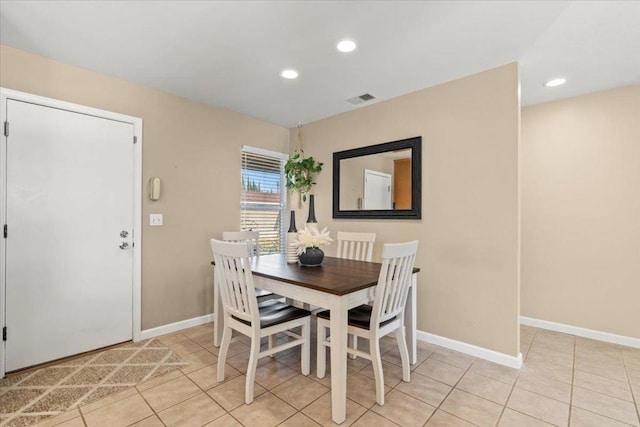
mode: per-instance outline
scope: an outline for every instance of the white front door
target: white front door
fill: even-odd
[[[388,210],[392,209],[391,196],[391,175],[386,173],[365,169],[364,170],[364,194],[363,209],[368,210]]]
[[[6,115],[10,128],[6,146],[6,325],[5,370],[10,371],[132,339],[133,269],[132,234],[134,222],[134,149],[132,124],[15,100],[7,100]]]

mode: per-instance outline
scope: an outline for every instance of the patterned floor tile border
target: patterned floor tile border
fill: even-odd
[[[26,426],[31,425],[80,405],[92,402],[114,393],[122,391],[148,380],[189,365],[155,339],[151,339],[128,344],[32,371],[0,380],[0,427]]]

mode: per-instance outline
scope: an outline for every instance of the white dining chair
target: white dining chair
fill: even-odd
[[[338,246],[337,251],[337,257],[340,258],[372,262],[374,244],[376,239],[376,233],[350,232],[337,232],[337,239]],[[355,349],[357,349],[357,336],[351,335],[349,338],[351,346]],[[356,354],[350,354],[350,359],[356,359]],[[371,299],[373,299],[373,292],[371,295]]]
[[[260,233],[259,231],[226,231],[222,233],[222,241],[239,242],[245,242],[250,250],[250,256],[260,256],[260,247],[259,243]]]
[[[348,334],[369,339],[369,353],[348,346],[347,352],[372,361],[376,388],[376,402],[380,405],[384,405],[384,380],[379,342],[382,337],[394,331],[401,357],[403,381],[410,382],[410,376],[409,357],[405,335],[404,312],[413,272],[418,241],[413,241],[405,243],[383,245],[382,264],[378,280],[375,299],[373,305],[362,305],[350,310],[348,314]],[[317,377],[324,378],[326,369],[326,348],[331,345],[327,332],[330,328],[330,311],[324,311],[317,314]]]
[[[260,235],[259,231],[226,231],[222,233],[222,240],[232,242],[245,242],[249,248],[250,256],[260,256],[260,246],[259,241]],[[279,299],[283,297],[270,292],[256,288],[256,296],[259,302],[263,302],[272,299]]]
[[[301,370],[303,375],[308,375],[310,371],[310,312],[281,302],[273,300],[258,304],[251,269],[249,247],[243,242],[227,242],[211,239],[210,242],[216,266],[219,270],[218,283],[224,314],[224,328],[218,358],[218,381],[224,381],[226,357],[234,330],[251,338],[250,355],[247,371],[245,389],[245,403],[249,404],[253,401],[255,376],[258,359],[297,346],[301,346]],[[271,337],[282,332],[294,339],[276,346],[269,339],[269,348],[261,351],[261,337]],[[291,330],[298,327],[302,327],[299,334]]]
[[[338,244],[337,253],[337,257],[347,259],[372,262],[373,249],[376,238],[376,233],[344,232],[337,232],[337,239]]]

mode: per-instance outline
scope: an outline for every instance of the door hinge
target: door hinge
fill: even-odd
[[[8,225],[6,224],[4,224],[4,231],[3,235],[4,233],[4,238],[7,238],[8,234]]]
[[[3,341],[7,341],[7,327],[5,327],[7,326],[3,327],[2,335],[2,339]]]
[[[136,144],[137,142],[137,136],[134,136],[133,139],[133,143]]]
[[[8,137],[9,135],[9,123],[10,122],[6,121],[4,123],[4,136]]]

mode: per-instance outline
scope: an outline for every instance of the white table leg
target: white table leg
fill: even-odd
[[[345,421],[346,417],[346,400],[347,366],[347,310],[346,299],[337,296],[332,298],[330,306],[330,330],[331,344],[330,348],[331,356],[331,382],[332,420],[339,424]]]
[[[222,341],[223,325],[223,312],[221,299],[219,293],[218,275],[216,271],[214,271],[214,346],[219,347]]]
[[[406,338],[409,355],[409,360],[411,364],[415,364],[417,361],[417,346],[416,342],[417,336],[417,311],[416,307],[417,297],[417,274],[412,274],[412,283],[408,295],[405,310],[405,316],[404,320],[406,331]]]

